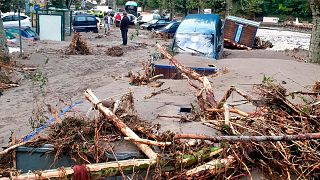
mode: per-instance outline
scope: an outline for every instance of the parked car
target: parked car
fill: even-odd
[[[136,24],[141,25],[150,21],[155,20],[161,19],[161,16],[158,14],[146,14],[139,16],[137,19],[137,20]]]
[[[172,22],[166,26],[156,31],[156,34],[161,34],[165,36],[170,38],[174,37],[175,34],[181,22],[175,21]]]
[[[16,44],[17,42],[17,38],[14,36],[15,35],[7,31],[5,31],[5,33],[8,45],[9,44]]]
[[[37,33],[33,31],[30,27],[21,27],[21,36],[26,39],[35,41],[40,40],[40,39]],[[20,32],[19,27],[11,27],[5,26],[4,28],[6,32],[7,32],[11,33],[17,37],[19,36]]]
[[[140,29],[155,30],[159,29],[166,26],[167,25],[171,22],[170,20],[166,19],[160,19],[158,20],[153,20],[147,23],[141,25],[140,28]]]
[[[73,27],[73,31],[78,32],[91,32],[98,33],[98,26],[97,24],[99,23],[94,15],[84,14],[80,14],[75,16],[72,23]]]
[[[172,47],[174,52],[183,53],[198,54],[202,56],[210,57],[211,58],[218,59],[221,57],[223,50],[223,44],[224,38],[223,40],[222,22],[219,15],[211,14],[189,14],[181,23],[178,28],[175,35],[173,42],[173,46]]]
[[[2,19],[4,27],[5,26],[18,27],[19,25],[19,18],[18,14],[7,13],[7,14],[2,15]],[[21,14],[20,17],[21,26],[26,27],[32,27],[31,20],[32,19],[27,16],[23,14]]]

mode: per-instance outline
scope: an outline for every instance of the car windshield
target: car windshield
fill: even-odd
[[[86,21],[86,17],[84,16],[76,16],[76,21],[80,21],[78,22],[82,21],[80,22]]]
[[[163,28],[165,29],[170,29],[174,24],[175,23],[172,23],[168,24],[168,25]]]
[[[154,24],[159,20],[152,20],[147,23]]]
[[[17,34],[18,36],[19,32],[19,29],[11,28],[5,30],[13,34]]]
[[[9,39],[15,39],[15,36],[11,33],[7,31],[5,31],[6,38]]]
[[[26,31],[25,32],[28,34],[29,34],[30,37],[36,37],[37,35],[35,32],[28,28],[24,30]]]

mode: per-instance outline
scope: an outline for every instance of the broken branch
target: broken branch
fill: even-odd
[[[216,142],[226,141],[229,142],[253,142],[272,141],[286,141],[303,140],[320,139],[320,133],[306,133],[308,134],[289,135],[269,136],[213,136],[215,137],[210,136],[193,134],[176,134],[175,137],[177,139],[195,139],[210,140]]]
[[[99,100],[93,93],[91,90],[92,89],[87,89],[84,93],[85,97],[92,103],[97,107],[97,109],[103,113],[108,121],[109,121],[114,125],[126,136],[134,138],[138,138],[140,137],[136,134],[122,121],[110,110],[104,106],[103,105]],[[139,142],[134,142],[140,150],[144,152],[148,157],[152,159],[156,159],[158,156],[158,154],[153,151],[150,147],[144,144],[138,143]]]
[[[2,155],[6,154],[12,150],[16,148],[24,145],[28,143],[28,141],[24,141],[26,142],[22,142],[11,146],[4,150],[0,152],[0,155]]]
[[[136,170],[143,170],[147,167],[154,165],[155,165],[156,161],[157,160],[151,159],[136,159],[132,160],[127,160],[114,162],[110,162],[93,164],[87,164],[86,167],[88,170],[91,178],[95,177],[104,177],[113,176],[119,174],[124,169],[128,169],[128,171],[132,170],[133,168]],[[36,173],[32,174],[28,173],[12,177],[12,180],[27,180],[25,179],[31,180],[44,179],[57,178],[61,178],[62,171],[63,171],[63,175],[71,179],[73,174],[74,174],[74,170],[70,167],[67,168],[42,171],[41,173]]]
[[[240,110],[234,108],[230,108],[229,111],[229,112],[237,114],[242,116],[247,117],[249,116],[249,114]],[[226,110],[225,109],[211,108],[210,109],[206,109],[206,111],[213,112],[217,112],[222,113]]]
[[[210,174],[211,176],[214,175],[224,172],[234,161],[235,163],[235,158],[232,156],[228,156],[227,158],[223,159],[215,159],[209,162],[195,168],[187,171],[184,175],[193,179],[197,177],[201,177],[202,175],[206,175]]]
[[[214,107],[218,106],[217,105],[217,103],[214,97],[214,95],[212,87],[209,81],[206,77],[203,77],[199,74],[191,69],[192,68],[185,67],[181,64],[170,54],[159,44],[156,45],[156,46],[165,57],[181,72],[190,78],[198,81],[202,83],[204,87],[206,94],[206,98],[211,106]]]
[[[149,145],[160,146],[160,147],[169,146],[173,143],[169,142],[159,142],[146,139],[136,138],[128,137],[124,137],[125,140],[130,141],[141,143]]]

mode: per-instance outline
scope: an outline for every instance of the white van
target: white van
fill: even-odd
[[[143,24],[152,20],[159,19],[162,17],[158,14],[145,14],[143,15],[142,15],[137,18],[137,22],[139,25]]]

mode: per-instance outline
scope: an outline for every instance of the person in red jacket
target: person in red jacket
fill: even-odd
[[[121,18],[121,17],[120,13],[117,13],[115,17],[115,21],[116,27],[119,27],[120,26]]]

